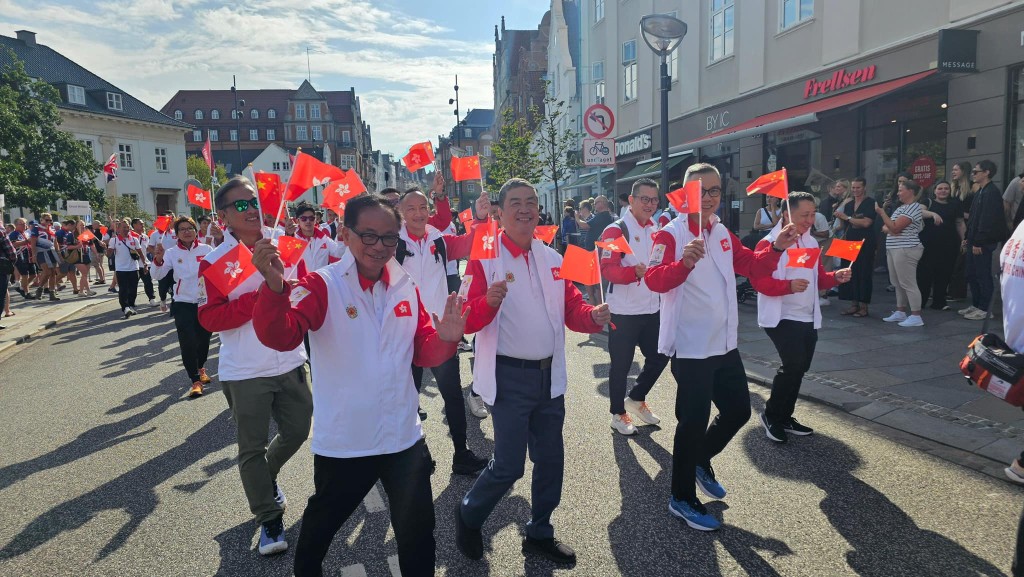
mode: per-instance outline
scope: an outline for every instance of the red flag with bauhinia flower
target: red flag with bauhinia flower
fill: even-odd
[[[348,202],[362,194],[361,192],[350,192],[342,197],[339,191],[339,187],[334,187],[332,182],[325,191],[323,201],[321,206],[334,211],[339,217],[343,217]]]
[[[617,252],[625,254],[634,254],[626,239],[620,237],[620,238],[609,239],[608,241],[597,241],[594,243],[597,247],[605,249],[611,252]]]
[[[303,254],[308,242],[296,237],[290,236],[281,236],[278,240],[278,250],[285,268],[296,266],[302,258]]]
[[[478,155],[463,157],[453,157],[451,161],[451,170],[454,181],[458,182],[468,180],[480,180],[482,177],[479,159]]]
[[[108,228],[105,226],[101,225],[100,227],[100,231],[101,235],[106,235],[108,231]]]
[[[697,213],[701,211],[702,181],[698,179],[690,181],[685,184],[680,188],[668,193],[666,196],[671,205],[680,213],[685,214]]]
[[[161,216],[156,219],[153,224],[154,228],[162,233],[166,233],[170,227],[172,223],[172,217],[166,216]]]
[[[600,273],[598,259],[596,251],[588,251],[576,245],[567,245],[560,271],[560,277],[566,280],[575,281],[587,286],[595,285],[600,282]]]
[[[411,147],[409,153],[403,158],[403,162],[410,173],[414,172],[433,163],[435,157],[431,142],[428,141],[415,144]]]
[[[554,239],[559,225],[540,225],[535,228],[533,237],[547,244],[551,244]]]
[[[201,152],[204,160],[207,164],[211,171],[211,175],[215,174],[214,173],[214,163],[212,157],[212,150],[211,141],[208,135]]]
[[[295,201],[307,190],[315,186],[328,184],[332,181],[342,179],[344,175],[341,169],[322,162],[310,155],[300,151],[297,155],[285,192],[285,201]]]
[[[788,181],[786,167],[780,170],[762,175],[746,188],[748,195],[759,193],[782,199],[788,198]]]
[[[239,244],[223,255],[209,267],[204,270],[202,274],[206,280],[210,282],[224,295],[229,295],[235,288],[241,284],[257,271],[256,267],[251,263],[252,253],[243,243]]]
[[[475,228],[471,248],[470,259],[475,260],[484,260],[498,258],[498,227],[496,221],[492,221],[487,224],[480,225]]]
[[[324,198],[327,198],[329,193],[334,193],[339,198],[353,197],[367,191],[359,176],[355,170],[342,171],[342,176],[336,179],[332,179],[324,190]]]
[[[190,203],[192,204],[208,210],[212,210],[212,195],[207,191],[191,184],[189,184],[187,188],[187,196]]]
[[[84,243],[91,241],[95,239],[95,237],[90,231],[86,230],[81,234],[77,237],[79,241]]]
[[[262,214],[275,217],[283,205],[283,185],[279,175],[272,173],[259,172],[255,174],[258,202]]]
[[[473,212],[473,208],[467,208],[459,213],[458,217],[460,221],[463,225],[468,227],[474,220]]]
[[[791,248],[786,251],[788,257],[787,268],[805,268],[812,269],[816,266],[821,250],[820,248]]]
[[[850,241],[839,239],[834,239],[825,255],[835,257],[851,262],[856,261],[865,241]]]

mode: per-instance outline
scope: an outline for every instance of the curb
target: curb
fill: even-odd
[[[17,337],[13,340],[0,343],[0,355],[16,346],[30,342],[41,334],[57,325],[82,312],[99,305],[107,303],[109,299],[107,300],[98,300],[86,303],[79,307],[75,308],[55,319],[48,321],[32,330],[27,334]]]

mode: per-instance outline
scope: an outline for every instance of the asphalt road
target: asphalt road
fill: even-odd
[[[439,575],[718,576],[937,576],[1008,575],[1023,493],[1018,488],[888,440],[880,427],[824,407],[800,403],[797,414],[818,433],[783,446],[770,445],[752,420],[714,464],[730,495],[708,507],[726,523],[721,531],[709,535],[688,529],[668,513],[674,385],[666,374],[648,399],[665,426],[643,428],[633,439],[613,435],[607,421],[607,358],[601,339],[570,335],[570,381],[565,432],[567,463],[562,504],[553,517],[558,536],[578,550],[579,564],[570,570],[520,555],[520,535],[529,515],[529,481],[520,481],[485,526],[485,560],[469,562],[454,549],[453,509],[473,479],[449,476],[451,452],[440,397],[431,383],[423,394],[428,439],[439,467],[432,480],[436,506]],[[0,576],[268,576],[291,575],[291,554],[267,559],[254,552],[256,529],[249,515],[235,466],[234,429],[217,381],[200,400],[189,400],[170,319],[149,311],[130,321],[121,321],[113,306],[104,303],[0,360],[0,438],[6,439],[0,460]],[[384,577],[398,573],[385,499],[376,488],[337,536],[325,566],[325,575]],[[291,502],[285,518],[289,543],[295,544],[305,500],[312,492],[312,457],[305,449],[286,466],[279,479]],[[469,417],[471,447],[484,454],[492,447],[491,421]],[[763,407],[763,389],[753,388],[754,410]],[[464,376],[468,383],[470,353],[462,353]]]

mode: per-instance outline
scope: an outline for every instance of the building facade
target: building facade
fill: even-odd
[[[469,181],[457,183],[452,179],[450,165],[452,155],[463,156],[478,154],[481,160],[481,173],[486,183],[488,160],[492,157],[493,129],[495,121],[494,109],[471,109],[461,121],[451,131],[448,135],[439,136],[439,144],[436,154],[437,163],[446,181],[446,191],[449,197],[459,199],[457,204],[461,210],[472,205],[481,193],[481,183]],[[494,197],[498,193],[496,189],[487,191]]]
[[[545,13],[536,30],[518,30],[506,29],[504,15],[501,19],[500,30],[496,24],[494,32],[495,50],[492,58],[495,118],[491,133],[499,135],[505,109],[511,109],[514,119],[526,118],[529,130],[536,128],[537,116],[531,113],[531,108],[536,107],[539,112],[543,113],[544,82],[547,71],[547,53],[551,20],[551,11]]]

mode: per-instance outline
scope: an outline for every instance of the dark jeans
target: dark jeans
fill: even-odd
[[[172,270],[164,277],[158,281],[158,289],[161,302],[165,301],[169,294],[173,297],[173,287],[175,282],[173,272]]]
[[[695,466],[709,464],[712,458],[721,452],[733,437],[749,419],[751,412],[748,385],[743,363],[736,348],[726,354],[702,359],[671,358],[671,372],[678,385],[675,410],[678,423],[673,444],[672,494],[675,499],[696,500],[695,477]],[[712,401],[720,412],[708,427]]]
[[[424,443],[421,439],[415,445],[399,453],[352,458],[336,458],[314,455],[314,494],[308,500],[295,553],[294,572],[296,577],[318,577],[322,575],[322,564],[335,535],[379,479],[388,498],[392,525],[394,529],[401,574],[406,577],[434,576],[436,548],[434,535],[435,517],[430,479],[430,465]]]
[[[612,314],[612,322],[616,328],[610,332],[608,345],[610,356],[609,389],[611,414],[619,415],[625,412],[624,399],[626,393],[627,377],[633,361],[636,347],[639,346],[644,359],[644,364],[634,386],[629,393],[631,400],[644,401],[646,397],[669,362],[668,356],[657,353],[660,313],[635,315],[622,315]]]
[[[865,243],[856,261],[852,262],[843,260],[841,268],[850,267],[852,275],[850,281],[839,286],[839,299],[869,304],[872,296],[874,260],[875,252],[874,247]]]
[[[140,270],[139,274],[141,278],[146,296],[151,300],[155,300],[155,295],[154,288],[151,275],[148,271]]]
[[[174,319],[183,365],[191,382],[199,381],[199,369],[203,368],[208,358],[211,335],[198,321],[198,305],[193,303],[173,302],[170,309],[171,315]]]
[[[467,449],[467,424],[465,404],[462,393],[458,354],[438,366],[430,369],[433,374],[444,403],[445,411],[451,438],[456,452]],[[420,389],[424,371],[423,367],[413,366],[412,371],[413,379],[418,392]]]
[[[811,364],[817,340],[817,333],[813,323],[782,319],[776,327],[764,329],[777,349],[782,365],[778,370],[773,380],[771,394],[766,404],[765,413],[770,421],[784,423],[792,417],[803,377]]]
[[[917,267],[917,281],[922,297],[922,305],[931,298],[931,308],[940,309],[947,305],[947,293],[959,252],[959,241],[955,239],[951,242],[933,242],[925,246],[923,256]]]
[[[974,255],[972,249],[969,245],[966,252],[966,272],[971,294],[973,306],[987,312],[991,303],[994,287],[992,264],[993,254],[996,248],[996,244],[982,246],[982,251],[980,255]]]
[[[116,277],[118,284],[118,292],[119,304],[123,312],[126,307],[135,307],[138,290],[139,275],[138,271],[116,271]]]
[[[8,292],[8,288],[10,276],[6,274],[0,274],[0,312],[1,314],[7,304],[7,300],[9,297]]]
[[[966,269],[966,254],[959,253],[955,261],[952,275],[948,292],[948,298],[953,299],[962,299],[966,298],[967,292]]]
[[[524,473],[527,448],[533,465],[531,496],[532,500],[532,518],[525,528],[530,538],[543,539],[554,537],[554,530],[550,521],[551,514],[560,502],[564,469],[564,445],[562,431],[565,415],[564,394],[551,399],[551,369],[527,369],[498,364],[496,368],[496,400],[491,410],[494,432],[494,454],[491,462],[482,472],[462,501],[461,510],[462,517],[469,527],[480,528],[500,500]]]

